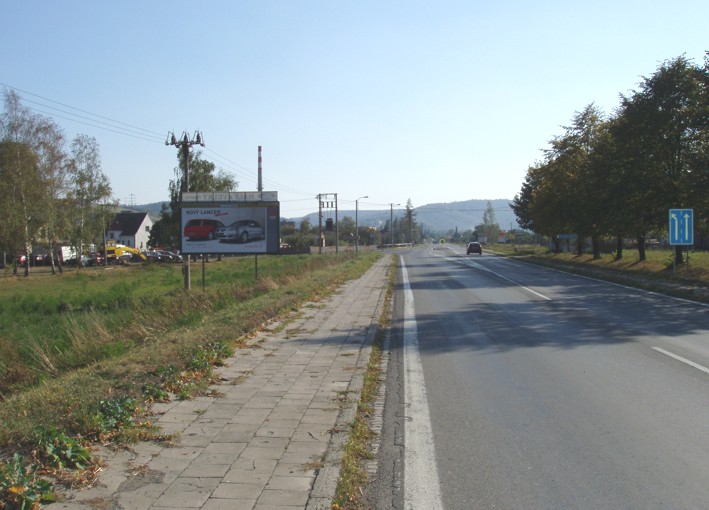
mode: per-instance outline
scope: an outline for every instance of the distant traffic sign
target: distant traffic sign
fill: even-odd
[[[693,245],[693,209],[669,209],[669,241],[670,245]]]

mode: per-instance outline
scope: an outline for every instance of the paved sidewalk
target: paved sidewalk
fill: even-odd
[[[223,382],[213,388],[221,395],[154,405],[153,409],[159,416],[157,422],[166,433],[179,433],[180,438],[173,447],[147,442],[136,445],[132,451],[104,451],[106,466],[94,488],[69,494],[72,499],[54,504],[50,508],[77,510],[96,508],[107,510],[125,510],[196,508],[207,510],[329,509],[337,481],[342,450],[355,412],[369,355],[382,309],[390,258],[384,257],[362,277],[343,286],[329,299],[302,307],[294,317],[279,324],[271,324],[267,330],[249,341],[250,348],[240,349],[216,372]]]

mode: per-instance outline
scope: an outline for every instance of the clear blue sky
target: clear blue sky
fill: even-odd
[[[317,209],[317,193],[338,193],[341,209],[352,209],[359,196],[361,209],[379,209],[411,199],[414,206],[471,199],[512,198],[520,189],[527,169],[577,112],[593,101],[608,114],[619,104],[619,94],[636,89],[643,76],[651,76],[661,62],[684,54],[699,65],[709,47],[709,1],[697,0],[488,2],[453,0],[337,0],[123,1],[3,1],[0,37],[0,83],[19,89],[26,106],[54,116],[70,141],[78,132],[94,136],[100,144],[104,172],[109,176],[116,199],[139,204],[166,200],[177,157],[176,148],[163,145],[168,131],[202,131],[206,142],[204,156],[237,176],[242,192],[257,188],[257,146],[263,146],[264,189],[279,191],[282,217],[300,217]]]

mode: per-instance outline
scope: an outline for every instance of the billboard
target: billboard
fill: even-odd
[[[191,192],[182,194],[181,225],[181,238],[182,254],[278,254],[280,242],[279,236],[280,210],[276,192]]]

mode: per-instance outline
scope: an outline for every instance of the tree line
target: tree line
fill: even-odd
[[[57,244],[67,244],[73,248],[77,258],[90,246],[104,245],[104,235],[119,203],[111,199],[112,191],[109,179],[102,170],[100,148],[96,139],[83,134],[76,135],[67,148],[65,135],[60,127],[50,118],[37,114],[22,104],[19,95],[14,91],[7,89],[4,93],[4,107],[0,121],[0,248],[5,266],[10,258],[17,262],[23,254],[25,276],[30,274],[30,255],[35,247],[46,246],[53,273],[61,269],[54,254]],[[169,204],[164,204],[160,218],[151,229],[149,245],[176,249],[180,248],[180,195],[184,188],[185,157],[182,151],[178,151],[178,166],[174,169],[175,177],[168,182]],[[233,176],[203,158],[200,150],[190,156],[190,174],[189,191],[235,191],[239,185]]]
[[[174,168],[174,178],[169,181],[168,186],[169,202],[162,205],[160,218],[152,225],[148,245],[161,247],[170,250],[181,249],[181,195],[182,191],[199,192],[212,192],[235,191],[239,188],[234,175],[222,169],[217,169],[214,163],[203,158],[202,151],[198,150],[189,155],[189,162],[185,161],[185,156],[183,150],[178,150],[178,167]],[[189,190],[185,184],[185,170],[188,162],[189,164]]]
[[[529,167],[522,188],[511,204],[521,227],[548,236],[558,242],[556,235],[572,233],[578,235],[577,252],[582,253],[584,239],[590,239],[594,258],[600,258],[601,242],[610,239],[614,241],[616,258],[622,258],[625,239],[636,241],[640,260],[645,260],[646,240],[651,237],[661,238],[667,230],[669,208],[694,208],[695,231],[706,239],[709,229],[709,52],[702,67],[682,56],[662,63],[651,76],[643,78],[638,88],[627,95],[620,94],[620,105],[608,117],[593,103],[576,113],[562,135],[551,140],[542,160]],[[682,251],[679,245],[675,251],[675,260],[682,263]]]
[[[9,257],[17,259],[21,254],[25,256],[24,272],[28,276],[30,271],[29,258],[34,246],[40,244],[47,246],[53,273],[56,268],[53,253],[56,242],[69,242],[77,254],[81,254],[84,246],[103,240],[103,230],[112,213],[111,186],[101,167],[100,148],[95,138],[80,134],[75,137],[67,148],[65,136],[59,126],[49,118],[38,114],[21,104],[20,98],[14,90],[4,90],[4,109],[0,117],[0,249],[5,264]]]
[[[323,226],[322,231],[319,224],[314,224],[306,217],[299,224],[282,220],[280,230],[281,240],[293,250],[299,252],[309,252],[311,247],[319,246],[319,242],[327,246],[354,246],[356,242],[360,246],[374,246],[390,244],[411,243],[420,243],[424,234],[422,225],[417,222],[414,208],[409,198],[402,215],[391,215],[380,228],[358,224],[353,217],[346,215],[339,219],[339,224],[330,228]],[[358,232],[358,241],[355,239]]]

